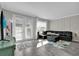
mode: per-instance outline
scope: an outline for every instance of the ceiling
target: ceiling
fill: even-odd
[[[36,16],[47,19],[52,20],[58,19],[61,18],[75,15],[79,15],[79,2],[2,2],[0,3],[3,8],[9,10],[20,13],[25,14],[31,15],[32,16]]]

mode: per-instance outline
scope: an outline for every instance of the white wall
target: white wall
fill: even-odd
[[[13,35],[15,38],[15,24],[23,24],[23,26],[22,26],[25,31],[25,26],[29,23],[30,25],[31,23],[31,27],[32,31],[31,30],[32,34],[32,39],[33,37],[34,39],[36,34],[34,34],[36,27],[35,29],[36,23],[35,25],[36,21],[36,18],[34,17],[29,16],[20,14],[18,13],[7,10],[3,9],[4,13],[5,16],[7,20],[12,19],[13,21]],[[23,33],[23,39],[25,39],[25,32],[24,30]],[[17,20],[17,21],[16,22],[16,20]]]
[[[48,30],[52,30],[63,31],[72,31],[72,32],[77,34],[77,37],[79,37],[79,15],[75,15],[77,16],[72,16],[59,19],[50,21],[50,29]]]
[[[34,17],[27,15],[25,15],[18,13],[7,10],[3,9],[4,13],[5,16],[7,20],[12,19],[13,21],[13,35],[15,38],[15,25],[16,23],[19,24],[17,23],[21,24],[22,22],[23,26],[23,30],[24,28],[23,33],[23,37],[25,40],[25,30],[24,32],[25,28],[25,27],[28,23],[31,24],[32,32],[32,39],[36,39],[36,23],[38,19],[43,21],[47,21],[48,22],[47,20],[41,18],[41,19],[38,17]],[[16,22],[16,20],[17,20],[17,21]],[[47,27],[48,27],[48,26],[47,25]]]

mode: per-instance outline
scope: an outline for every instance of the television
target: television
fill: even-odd
[[[4,40],[4,36],[3,25],[3,11],[1,11],[0,20],[0,31],[1,35],[0,38],[1,36],[0,40]]]
[[[3,11],[1,11],[0,20],[0,38],[1,36],[0,41],[4,40],[2,41],[8,41],[6,38],[8,37],[6,36],[11,37],[12,35],[12,22],[11,21],[6,19],[4,15]]]

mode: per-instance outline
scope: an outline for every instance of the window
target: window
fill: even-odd
[[[37,37],[37,32],[42,32],[47,30],[47,23],[48,22],[44,21],[37,20],[37,24],[36,35]]]
[[[17,41],[22,40],[23,39],[22,35],[23,31],[22,29],[22,25],[20,26],[21,25],[16,25],[15,30],[15,36]]]
[[[47,23],[44,21],[37,21],[37,31],[45,31],[47,28]]]

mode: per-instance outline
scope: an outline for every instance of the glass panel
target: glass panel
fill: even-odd
[[[15,34],[17,42],[18,40],[22,40],[23,39],[22,36],[22,27],[18,26],[16,26],[15,31],[16,29]]]
[[[36,35],[37,37],[37,32],[43,33],[42,32],[47,30],[47,22],[45,21],[39,21],[38,19],[37,24]]]
[[[30,39],[31,37],[31,28],[25,27],[25,37],[26,39]]]
[[[45,31],[47,28],[47,23],[43,21],[37,21],[37,31]]]

